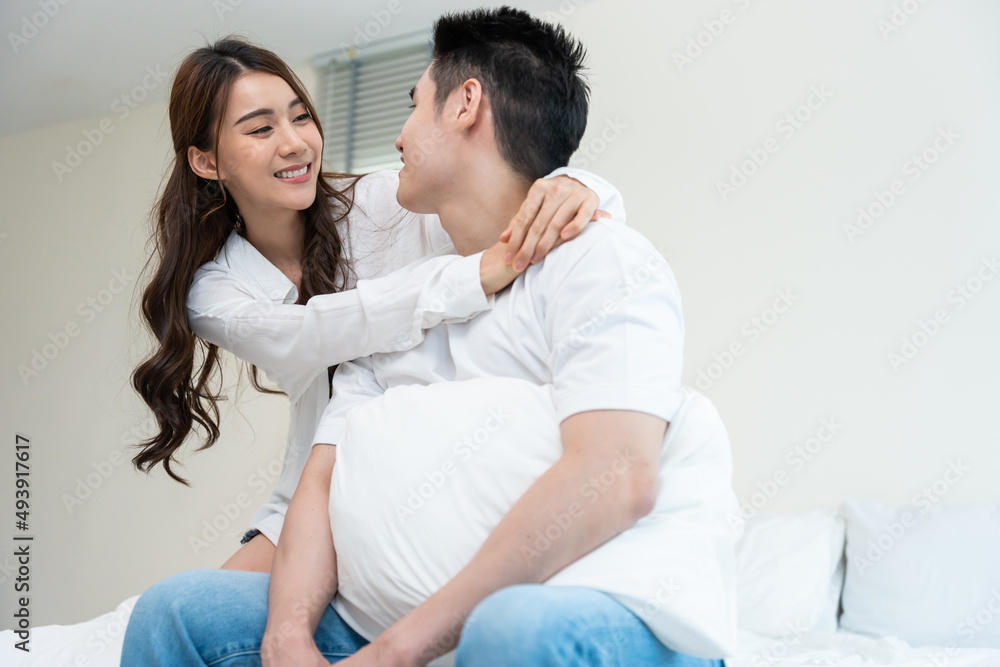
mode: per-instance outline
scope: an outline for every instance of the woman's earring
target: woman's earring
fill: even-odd
[[[238,231],[242,229],[244,225],[242,217],[238,210],[236,213],[236,218],[235,227]]]

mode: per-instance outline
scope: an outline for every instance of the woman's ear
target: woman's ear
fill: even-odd
[[[212,180],[219,180],[219,176],[215,159],[213,154],[202,151],[194,146],[189,146],[187,153],[188,162],[193,172],[200,177]]]

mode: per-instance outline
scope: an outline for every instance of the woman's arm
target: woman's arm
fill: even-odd
[[[258,533],[223,564],[220,569],[226,569],[268,573],[271,572],[276,548],[274,544],[262,533]]]
[[[195,334],[260,367],[293,401],[298,399],[318,373],[328,366],[377,352],[401,351],[412,348],[423,339],[423,331],[445,321],[464,321],[491,307],[489,296],[507,285],[520,273],[505,259],[514,243],[497,242],[489,251],[468,257],[444,256],[447,246],[429,259],[421,259],[387,275],[372,280],[359,280],[355,290],[315,296],[305,306],[277,303],[250,292],[245,279],[220,262],[211,262],[198,270],[188,295],[188,320]],[[616,189],[591,174],[577,170],[565,170],[575,178],[540,179],[531,190],[514,229],[541,227],[546,232],[527,236],[535,255],[548,243],[553,230],[570,229],[575,234],[580,217],[593,218],[598,202],[592,191],[574,179],[582,178],[598,189],[602,205],[616,206],[621,199]],[[376,215],[385,210],[387,197],[395,203],[396,180],[384,177],[374,179],[358,205]],[[427,227],[435,216],[423,216],[420,225]],[[566,219],[567,211],[576,212],[576,218]],[[420,230],[426,240],[430,232]]]
[[[268,595],[268,617],[261,650],[262,663],[267,667],[314,665],[328,665],[316,646],[314,635],[326,606],[332,601],[337,589],[336,556],[329,519],[329,492],[332,473],[336,458],[335,445],[320,444],[313,448],[290,504],[281,536],[275,554]]]
[[[318,374],[332,365],[369,354],[410,349],[423,340],[423,331],[445,320],[463,321],[491,307],[492,301],[484,292],[481,276],[482,253],[466,257],[440,254],[374,280],[359,280],[355,289],[312,297],[306,305],[276,303],[258,298],[248,290],[245,281],[220,267],[203,266],[196,275],[187,300],[189,325],[198,336],[261,368],[295,402]]]

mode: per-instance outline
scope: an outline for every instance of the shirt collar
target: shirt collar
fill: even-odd
[[[256,285],[273,301],[279,301],[285,303],[295,303],[298,298],[298,291],[294,283],[260,253],[250,242],[236,231],[232,230],[220,254],[220,260],[227,265],[238,278]]]

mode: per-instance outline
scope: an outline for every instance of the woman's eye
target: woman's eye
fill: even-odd
[[[311,119],[311,115],[307,112],[302,114],[295,119],[296,122]]]
[[[415,104],[412,104],[407,107],[412,110],[415,109]]]
[[[263,134],[273,129],[269,126],[265,126],[263,127],[258,129],[251,132],[250,134],[256,135],[259,134]]]

